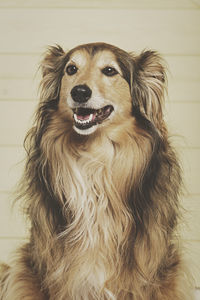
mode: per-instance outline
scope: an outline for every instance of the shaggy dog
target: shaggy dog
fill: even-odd
[[[20,196],[24,198],[26,213],[31,221],[30,241],[19,249],[11,266],[2,265],[0,300],[153,300],[190,300],[187,290],[180,252],[175,234],[179,215],[179,198],[181,184],[180,167],[173,149],[170,144],[162,110],[166,79],[163,61],[155,51],[145,51],[138,55],[128,53],[114,46],[103,43],[93,43],[79,46],[66,53],[58,46],[50,47],[41,64],[43,78],[41,84],[41,99],[36,117],[35,125],[28,134],[25,143],[27,158],[24,176],[22,181],[23,189]]]

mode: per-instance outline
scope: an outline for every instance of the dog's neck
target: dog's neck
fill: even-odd
[[[90,136],[80,136],[72,131],[66,132],[63,127],[61,132],[48,130],[42,140],[42,147],[51,176],[51,185],[55,193],[64,205],[66,201],[74,205],[79,205],[85,203],[80,199],[88,199],[92,198],[99,203],[98,198],[102,199],[103,195],[107,196],[109,205],[116,205],[115,212],[119,210],[119,214],[122,208],[118,208],[121,204],[126,205],[126,199],[130,193],[130,189],[137,180],[137,178],[144,170],[146,162],[143,159],[143,151],[150,152],[150,143],[148,139],[141,135],[135,134],[136,130],[132,127],[124,122],[120,130],[115,127],[109,127],[109,131],[103,130]],[[127,128],[132,128],[129,132]],[[73,201],[69,200],[73,198]]]

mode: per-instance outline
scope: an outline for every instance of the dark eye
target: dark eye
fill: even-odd
[[[71,76],[72,75],[73,75],[77,72],[78,68],[74,65],[71,64],[67,66],[66,70],[67,74]]]
[[[111,76],[110,77],[115,75],[118,74],[117,70],[115,68],[108,66],[102,69],[102,73],[107,76]]]

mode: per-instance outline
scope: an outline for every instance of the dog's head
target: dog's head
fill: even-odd
[[[130,117],[141,114],[155,125],[159,132],[162,126],[162,100],[164,92],[165,82],[165,72],[159,56],[155,51],[144,51],[138,56],[126,52],[114,46],[103,43],[92,43],[79,46],[66,53],[59,46],[50,48],[42,63],[43,78],[42,85],[42,98],[44,101],[56,99],[60,111],[65,112],[68,121],[71,121],[71,126],[79,135],[88,135],[112,125],[118,126],[131,119]]]

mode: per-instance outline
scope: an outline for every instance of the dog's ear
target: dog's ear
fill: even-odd
[[[163,120],[162,107],[164,98],[166,83],[166,75],[165,71],[164,62],[161,58],[157,52],[151,51],[143,51],[139,56],[135,57],[134,62],[134,66],[131,90],[133,102],[133,109],[134,111],[134,106],[140,109],[140,110],[159,130],[162,126]]]
[[[66,54],[63,50],[59,45],[55,45],[57,46],[50,46],[47,50],[42,61],[40,66],[42,73],[42,79],[40,87],[41,87],[41,98],[44,100],[52,99],[56,99],[58,97],[59,93],[61,80],[63,75],[63,69],[65,64],[65,60]]]
[[[43,77],[50,73],[54,73],[57,72],[60,66],[60,63],[63,58],[63,57],[65,54],[64,50],[58,45],[54,46],[49,46],[47,50],[44,55],[44,57],[41,63],[41,68]]]

